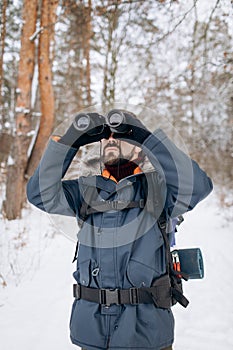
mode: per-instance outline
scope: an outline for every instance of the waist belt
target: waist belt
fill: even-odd
[[[154,283],[152,287],[146,287],[123,289],[100,289],[87,287],[79,284],[73,284],[73,296],[77,299],[83,299],[88,301],[97,303],[103,305],[109,306],[113,304],[119,305],[124,304],[138,305],[139,304],[144,303],[148,304],[153,303],[156,307],[165,308],[171,308],[171,292],[172,292],[168,279],[163,276]]]

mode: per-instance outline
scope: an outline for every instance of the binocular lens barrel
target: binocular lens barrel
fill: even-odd
[[[125,116],[123,112],[118,110],[113,110],[109,112],[106,118],[107,124],[109,125],[111,132],[116,133],[125,133],[129,131],[130,130],[130,126],[127,125]]]
[[[85,130],[89,127],[90,123],[90,117],[86,114],[78,114],[75,118],[75,119],[73,124],[76,129],[80,131],[84,131]]]
[[[123,123],[125,118],[124,119],[124,115],[117,112],[113,112],[112,114],[109,114],[107,118],[108,118],[108,123],[110,127],[117,127]]]

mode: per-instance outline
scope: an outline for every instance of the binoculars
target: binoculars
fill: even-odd
[[[110,129],[112,133],[126,133],[130,131],[130,125],[127,125],[126,122],[125,114],[121,111],[117,110],[112,110],[104,117],[98,114],[95,118],[99,119],[97,120],[93,120],[87,112],[87,114],[83,113],[78,114],[75,118],[73,124],[75,128],[79,131],[83,131],[84,133],[87,129],[88,131],[86,132],[90,135],[98,134],[102,132],[106,124]]]

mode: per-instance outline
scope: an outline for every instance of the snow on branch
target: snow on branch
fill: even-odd
[[[29,39],[31,42],[35,40],[37,37],[39,33],[43,31],[44,27],[39,27],[30,37]]]
[[[19,107],[21,106],[15,108],[15,110],[16,113],[21,113],[25,114],[25,115],[30,113],[30,109],[23,107]]]

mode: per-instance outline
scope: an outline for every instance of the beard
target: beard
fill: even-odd
[[[108,156],[104,157],[103,161],[105,165],[118,165],[119,161],[120,158],[115,156],[117,155],[115,154],[109,153]]]
[[[106,145],[103,151],[103,163],[106,165],[120,165],[122,161],[122,160],[127,161],[131,160],[134,154],[134,148],[129,152],[126,154],[122,153],[122,151],[120,145],[111,143]],[[117,151],[111,152],[106,152],[107,148],[114,147],[112,146],[116,147]]]
[[[104,152],[103,155],[103,163],[109,165],[115,165],[115,164],[117,165],[119,161],[121,153],[119,149],[118,152]]]

